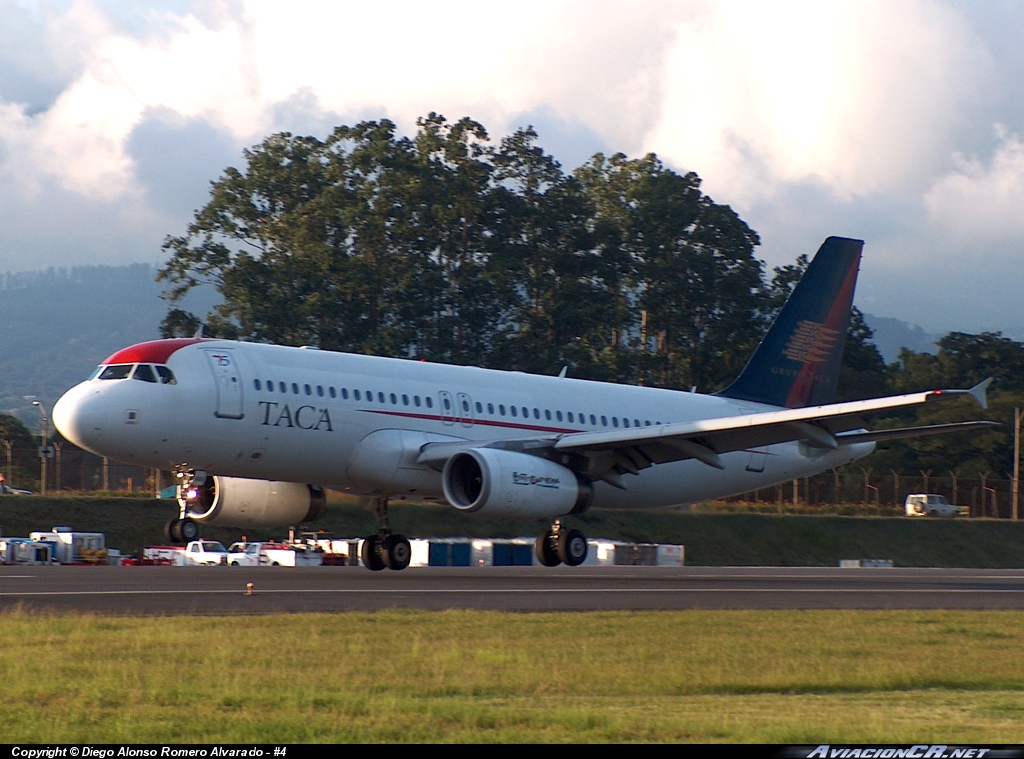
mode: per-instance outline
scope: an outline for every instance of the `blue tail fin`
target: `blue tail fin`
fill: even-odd
[[[841,360],[847,333],[863,241],[830,236],[821,246],[769,331],[737,379],[717,395],[790,408],[821,405],[834,402]]]

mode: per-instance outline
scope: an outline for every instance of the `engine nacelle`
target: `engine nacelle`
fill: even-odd
[[[474,448],[455,454],[446,461],[442,474],[443,493],[450,504],[463,511],[502,517],[529,518],[549,518],[581,513],[591,504],[593,494],[591,485],[583,481],[570,469],[542,458],[519,452],[487,448]]]
[[[188,515],[197,521],[220,526],[243,528],[281,527],[315,520],[325,511],[326,503],[324,491],[319,485],[215,476],[206,476],[205,480],[196,483],[184,494],[179,486],[178,501],[188,509]]]

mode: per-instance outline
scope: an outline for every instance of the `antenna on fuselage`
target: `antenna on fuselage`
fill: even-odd
[[[200,324],[193,337],[197,339],[203,337],[203,334],[205,325],[201,323]]]
[[[558,378],[565,378],[567,373],[568,366],[566,365],[562,367],[562,368],[558,375]]]

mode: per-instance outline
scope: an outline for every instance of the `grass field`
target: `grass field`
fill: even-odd
[[[0,690],[0,742],[501,742],[749,742],[1024,743],[1024,648],[1020,644],[1024,614],[1013,612],[746,612],[716,611],[521,615],[495,612],[383,612],[367,614],[274,616],[238,618],[55,616],[16,611],[0,615],[0,668],[6,686]]]

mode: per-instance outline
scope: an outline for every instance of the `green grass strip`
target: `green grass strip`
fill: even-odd
[[[6,686],[0,690],[0,742],[544,742],[703,741],[792,743],[839,742],[1024,742],[1024,614],[1018,612],[724,611],[560,614],[388,611],[344,615],[312,614],[251,617],[117,617],[43,614],[15,611],[0,615],[0,668]]]

